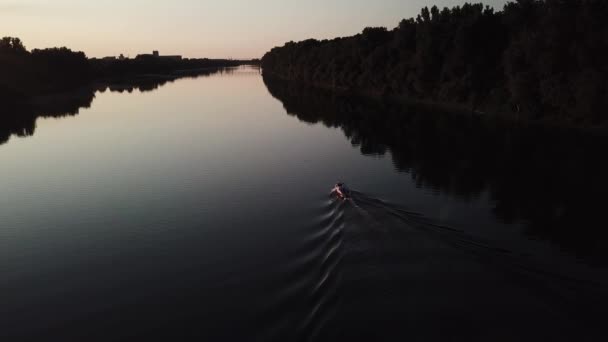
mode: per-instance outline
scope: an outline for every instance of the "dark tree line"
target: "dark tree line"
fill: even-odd
[[[487,110],[497,113],[507,113],[512,117],[574,123],[578,125],[604,125],[608,117],[604,114],[608,101],[608,0],[518,0],[506,5],[501,12],[480,4],[468,4],[450,9],[423,8],[417,18],[403,20],[393,31],[382,27],[367,28],[355,36],[321,41],[311,39],[274,48],[263,57],[262,66],[266,74],[335,90],[385,96],[401,97],[413,100],[434,101],[466,105],[470,108]]]
[[[28,51],[19,38],[5,37],[0,40],[0,100],[5,108],[10,105],[17,106],[29,101],[30,97],[59,92],[87,85],[93,81],[129,80],[138,75],[162,74],[191,75],[197,70],[211,68],[228,67],[251,63],[247,61],[220,59],[186,59],[178,60],[146,58],[105,60],[99,59],[90,59],[82,52],[76,52],[64,47],[59,48],[39,49]]]
[[[66,48],[35,49],[29,52],[18,38],[5,37],[0,40],[0,77],[0,98],[26,98],[32,95],[43,94],[55,90],[60,91],[87,82],[93,78],[93,67],[84,53],[72,51]]]

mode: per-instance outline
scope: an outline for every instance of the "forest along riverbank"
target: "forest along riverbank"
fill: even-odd
[[[519,120],[549,122],[581,127],[600,127],[605,130],[608,122],[605,109],[608,105],[608,70],[605,62],[608,58],[608,42],[604,38],[608,32],[608,23],[604,19],[608,14],[608,2],[592,0],[588,1],[527,1],[508,3],[502,11],[496,11],[481,4],[457,6],[451,9],[424,8],[416,18],[404,19],[393,31],[380,27],[368,27],[355,36],[320,41],[312,39],[299,42],[289,42],[268,52],[261,61],[265,74],[329,89],[352,93],[403,98],[464,106],[470,110],[499,114]]]
[[[136,82],[145,75],[153,75],[157,78],[162,78],[162,74],[170,78],[186,76],[193,76],[199,73],[204,74],[206,69],[215,68],[232,67],[251,64],[258,64],[257,60],[243,60],[196,58],[183,58],[179,56],[172,56],[164,57],[157,54],[143,54],[133,58],[122,57],[88,58],[84,52],[73,51],[66,47],[28,50],[19,38],[11,37],[5,37],[0,40],[0,73],[2,77],[0,81],[0,100],[6,105],[20,106],[36,96],[59,93],[83,87],[95,82]]]

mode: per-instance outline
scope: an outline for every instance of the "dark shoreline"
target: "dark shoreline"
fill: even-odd
[[[139,55],[135,58],[118,57],[96,58],[88,58],[85,53],[71,50],[65,47],[27,50],[20,38],[4,37],[0,46],[0,72],[3,76],[0,80],[0,100],[6,108],[15,107],[33,102],[36,97],[63,93],[100,83],[160,83],[183,77],[195,77],[215,69],[260,64],[257,60],[212,59],[204,58],[183,58],[179,56]]]
[[[518,121],[540,122],[544,124],[604,131],[608,130],[608,117],[605,110],[608,106],[608,41],[604,40],[608,27],[604,18],[608,15],[608,3],[599,0],[577,1],[554,1],[530,0],[507,3],[502,10],[495,10],[482,4],[466,4],[452,8],[424,7],[416,18],[403,19],[394,30],[383,27],[367,27],[359,34],[327,40],[310,39],[297,42],[290,41],[267,52],[262,59],[262,67],[266,73],[337,92],[377,98],[392,98],[399,101],[451,108],[457,111],[471,111]]]
[[[38,107],[42,103],[46,104],[52,102],[52,98],[57,96],[62,97],[73,95],[83,91],[92,90],[96,91],[102,88],[110,87],[114,90],[119,91],[120,86],[124,86],[124,91],[131,91],[135,89],[143,91],[152,90],[169,82],[184,78],[194,78],[207,75],[220,71],[245,65],[256,65],[244,63],[243,64],[224,66],[204,67],[192,69],[178,69],[166,72],[149,73],[117,75],[106,76],[94,79],[84,83],[65,88],[50,89],[42,93],[30,94],[12,94],[5,99],[5,108],[14,108],[18,106],[29,106]],[[146,85],[152,87],[147,90]]]
[[[416,108],[428,113],[437,112],[461,116],[467,118],[480,118],[495,121],[501,124],[508,124],[514,127],[528,128],[533,127],[545,128],[571,132],[588,134],[595,137],[608,137],[608,124],[600,126],[591,126],[577,125],[567,122],[553,120],[547,117],[536,119],[515,111],[509,111],[502,107],[484,107],[476,108],[468,104],[453,102],[439,101],[428,99],[419,99],[408,97],[404,95],[385,94],[371,91],[341,87],[333,87],[321,84],[286,78],[273,72],[263,71],[264,78],[281,83],[288,84],[318,92],[324,92],[330,96],[355,99],[359,98],[379,103],[388,103],[402,106],[409,109]]]

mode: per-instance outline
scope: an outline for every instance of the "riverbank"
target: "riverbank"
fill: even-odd
[[[598,137],[608,137],[608,121],[600,125],[576,125],[566,121],[555,120],[550,117],[542,116],[535,116],[498,105],[489,105],[476,107],[469,104],[462,103],[413,98],[403,95],[353,89],[335,87],[285,78],[271,72],[263,71],[264,78],[267,83],[279,84],[286,88],[297,88],[307,92],[318,93],[323,93],[328,97],[335,97],[358,102],[369,101],[379,105],[389,104],[395,107],[400,107],[405,111],[418,110],[429,115],[433,113],[439,113],[461,117],[467,119],[479,119],[522,128],[537,127],[572,133],[580,133]]]
[[[73,51],[65,47],[59,48],[35,49],[28,51],[19,38],[4,37],[0,46],[0,99],[5,106],[13,105],[18,106],[28,102],[33,98],[65,92],[84,87],[94,83],[139,82],[142,78],[151,79],[155,82],[164,79],[195,76],[206,73],[207,70],[259,63],[255,60],[242,60],[222,59],[167,57],[152,55],[141,55],[135,58],[88,58],[83,52]]]
[[[337,92],[344,92],[371,97],[393,98],[461,109],[510,118],[516,121],[532,121],[565,126],[607,129],[608,119],[604,109],[608,106],[608,70],[605,62],[608,58],[608,46],[602,34],[608,30],[608,24],[602,18],[608,15],[608,3],[594,0],[576,2],[532,1],[507,3],[502,11],[497,11],[479,4],[467,4],[450,9],[424,8],[416,18],[402,20],[396,28],[369,27],[354,36],[325,40],[311,39],[299,42],[289,42],[266,53],[262,60],[262,69],[268,74]]]

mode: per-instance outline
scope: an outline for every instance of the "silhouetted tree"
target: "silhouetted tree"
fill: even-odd
[[[96,59],[90,59],[82,52],[73,51],[65,47],[55,48],[27,50],[19,38],[5,37],[0,40],[0,100],[6,102],[11,101],[14,105],[26,102],[28,97],[82,87],[94,80],[128,79],[143,74],[177,74],[184,76],[205,73],[204,69],[236,66],[249,63],[251,61],[219,59],[186,59],[178,60],[163,58],[145,58],[135,59],[121,58],[109,61]]]
[[[341,91],[351,91],[375,95],[391,95],[418,100],[429,100],[461,104],[477,109],[482,108],[498,112],[516,112],[515,117],[565,122],[587,125],[605,124],[608,120],[604,110],[608,105],[608,19],[608,0],[518,0],[507,4],[499,13],[481,4],[466,4],[452,8],[424,7],[416,18],[402,20],[396,29],[367,28],[360,34],[350,37],[322,41],[290,42],[282,47],[272,49],[262,59],[263,73]]]
[[[0,40],[0,54],[24,54],[28,52],[25,47],[19,38],[9,37],[5,37]]]

